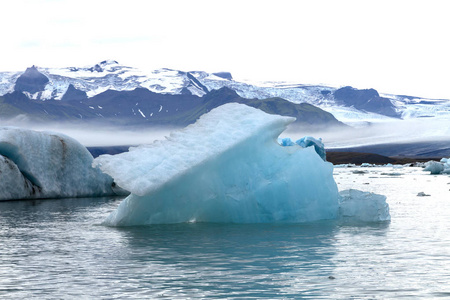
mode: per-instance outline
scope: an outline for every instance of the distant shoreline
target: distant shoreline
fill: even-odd
[[[372,153],[352,152],[347,152],[335,151],[329,150],[331,151],[327,151],[327,160],[335,165],[344,164],[351,164],[360,165],[364,163],[375,164],[379,165],[392,164],[406,164],[420,162],[426,162],[432,160],[438,161],[442,158],[432,157],[390,157]]]
[[[424,162],[432,160],[438,161],[443,157],[447,158],[450,157],[450,141],[444,141],[428,141],[405,143],[389,143],[352,147],[333,149],[327,149],[327,160],[335,164],[343,164],[350,163],[359,164],[363,163],[382,164],[403,164],[419,162]]]
[[[439,140],[435,141],[431,140],[429,141],[419,141],[407,143],[386,143],[352,147],[332,148],[327,150],[327,152],[348,152],[367,153],[371,153],[389,157],[412,158],[420,160],[434,158],[450,157],[450,140]]]
[[[404,164],[420,162],[426,162],[432,160],[439,161],[442,157],[437,156],[435,157],[405,156],[401,155],[387,156],[375,153],[359,152],[355,151],[351,148],[344,149],[327,149],[327,155],[326,153],[327,160],[335,165],[342,164],[354,164],[359,165],[363,163],[378,164],[378,165],[391,164]],[[98,146],[96,147],[87,147],[87,148],[94,158],[104,154],[115,155],[123,152],[127,152],[130,146]]]

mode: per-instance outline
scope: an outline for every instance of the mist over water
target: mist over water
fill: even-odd
[[[179,127],[165,127],[161,126],[145,127],[120,126],[94,122],[75,123],[63,122],[59,123],[53,122],[36,124],[23,119],[19,120],[15,119],[3,122],[3,126],[10,126],[39,131],[47,131],[61,133],[69,136],[77,140],[83,145],[87,147],[112,146],[129,146],[152,143],[153,141],[163,139],[175,130],[182,129]]]
[[[144,144],[149,144],[156,140],[161,140],[170,135],[170,132],[177,129],[171,128],[138,128],[134,129],[110,128],[106,128],[100,127],[95,129],[89,130],[87,128],[81,129],[66,127],[68,128],[62,128],[61,132],[74,138],[86,147],[109,146],[114,146],[131,145],[129,146]]]
[[[326,148],[341,148],[380,144],[399,143],[427,143],[435,141],[450,141],[450,127],[446,118],[434,117],[429,118],[401,119],[389,119],[378,122],[371,122],[352,124],[346,128],[342,127],[337,128],[333,127],[322,129],[300,127],[292,125],[279,137],[289,137],[294,141],[308,135],[317,138],[322,138]],[[143,127],[127,126],[116,124],[107,124],[95,121],[74,123],[66,122],[36,123],[32,122],[25,117],[19,117],[2,122],[3,126],[12,126],[40,131],[52,131],[65,134],[77,140],[86,147],[129,146],[151,143],[156,140],[162,140],[172,132],[183,128],[180,127],[165,127],[161,126]]]
[[[447,119],[443,118],[420,118],[416,119],[398,120],[394,119],[382,122],[361,124],[357,127],[339,128],[329,128],[317,131],[313,129],[289,127],[280,137],[291,137],[293,140],[298,139],[306,135],[310,135],[318,138],[322,138],[324,143],[327,148],[353,147],[359,146],[379,144],[398,143],[428,143],[434,141],[450,141],[450,127]]]

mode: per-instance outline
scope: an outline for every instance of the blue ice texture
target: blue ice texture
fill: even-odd
[[[70,137],[57,133],[36,131],[11,127],[0,127],[0,200],[51,198],[101,196],[114,195],[113,180],[110,176],[103,173],[97,168],[92,167],[93,157],[84,146]]]
[[[230,103],[219,107],[200,117],[197,122],[181,130],[173,132],[164,140],[156,141],[151,144],[130,148],[128,152],[115,155],[103,155],[95,159],[93,165],[112,176],[119,186],[131,192],[105,220],[104,224],[110,226],[126,226],[171,223],[198,222],[242,223],[266,223],[273,222],[288,223],[307,222],[326,219],[335,219],[339,217],[341,197],[333,177],[333,165],[323,160],[316,152],[314,147],[283,147],[277,142],[277,138],[295,118],[267,114],[257,109],[235,103]]]
[[[321,138],[317,139],[313,137],[309,136],[306,136],[294,142],[288,137],[284,138],[280,138],[278,139],[278,143],[282,146],[286,147],[289,146],[293,146],[297,145],[303,148],[312,147],[314,147],[314,149],[319,156],[325,161],[326,161],[326,153],[324,145]]]
[[[306,136],[296,141],[295,143],[304,148],[310,147],[312,146],[318,155],[325,161],[326,161],[326,153],[324,145],[321,138],[317,139],[313,137],[309,136]]]
[[[291,138],[286,137],[288,138],[279,138],[278,141],[281,146],[285,147],[289,146],[293,146],[296,145],[291,139]]]

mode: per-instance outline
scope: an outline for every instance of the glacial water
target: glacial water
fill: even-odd
[[[196,223],[119,228],[107,227],[100,224],[120,202],[121,198],[97,198],[0,202],[0,299],[152,299],[156,298],[175,299],[215,298],[240,299],[427,299],[450,298],[450,177],[446,175],[429,175],[417,168],[339,168],[333,171],[340,190],[353,188],[387,195],[392,219],[391,223],[367,224],[342,224],[336,221],[324,221],[305,224],[245,224],[204,224]],[[427,196],[416,196],[421,192]]]

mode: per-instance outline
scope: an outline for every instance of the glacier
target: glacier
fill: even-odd
[[[120,186],[132,193],[105,219],[104,225],[113,226],[124,226],[192,222],[259,223],[278,222],[284,223],[303,222],[338,218],[340,196],[333,175],[333,165],[325,161],[318,155],[313,147],[304,148],[298,145],[283,147],[277,141],[278,137],[295,118],[267,114],[259,110],[242,104],[230,103],[219,107],[200,117],[196,123],[173,133],[165,139],[151,144],[130,148],[128,152],[115,155],[102,155],[95,159],[93,165],[113,177]]]
[[[92,167],[93,158],[87,149],[74,139],[58,133],[33,131],[14,127],[0,127],[0,200],[76,197],[103,196],[127,193],[118,187],[117,187],[110,176],[102,173],[100,169]]]

